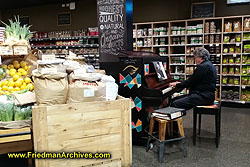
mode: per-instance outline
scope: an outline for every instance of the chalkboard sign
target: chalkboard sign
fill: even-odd
[[[58,14],[58,24],[59,26],[64,25],[70,25],[71,23],[71,17],[70,13],[61,13],[63,14]]]
[[[27,25],[26,26],[30,25],[29,19],[30,21],[29,17],[30,18],[29,16],[21,16],[19,19],[21,26]]]
[[[118,59],[119,51],[125,50],[127,46],[127,42],[126,13],[126,1],[122,0],[106,1],[108,0],[97,0],[97,10],[98,14],[97,14],[99,33],[99,49],[100,59],[101,61],[112,62],[116,62]]]
[[[194,3],[192,4],[191,13],[191,18],[198,18],[213,17],[215,16],[215,3],[213,2],[206,2],[202,3]]]

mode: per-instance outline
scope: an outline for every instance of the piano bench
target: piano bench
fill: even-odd
[[[202,114],[207,115],[214,115],[215,117],[215,126],[216,136],[215,138],[216,148],[218,148],[219,142],[220,133],[221,117],[221,104],[219,103],[217,104],[205,106],[198,106],[194,107],[193,112],[193,145],[197,144],[196,143],[196,129],[197,119],[197,115],[199,115],[199,129],[198,133],[200,136],[201,126],[201,118]]]
[[[187,153],[186,148],[186,144],[183,127],[182,119],[181,117],[173,120],[169,120],[153,117],[155,116],[151,115],[149,129],[149,135],[147,145],[147,151],[149,150],[150,146],[150,141],[154,138],[157,142],[159,146],[159,161],[162,162],[163,162],[164,149],[165,143],[175,141],[181,140],[183,144],[183,149],[184,157],[186,157]],[[166,129],[168,125],[168,134],[170,137],[173,131],[172,129],[171,131],[171,125],[173,128],[173,122],[177,122],[180,135],[178,138],[165,139],[166,133]],[[159,129],[158,138],[154,136],[153,137],[153,132],[155,120],[156,121],[159,123]]]

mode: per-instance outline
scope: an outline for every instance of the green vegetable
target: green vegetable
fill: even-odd
[[[6,69],[2,68],[0,68],[0,81],[5,78],[6,74]]]

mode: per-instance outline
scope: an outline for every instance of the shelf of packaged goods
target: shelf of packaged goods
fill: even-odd
[[[250,53],[242,53],[242,55],[250,55]]]
[[[99,47],[99,44],[83,44],[81,45],[75,45],[61,46],[52,45],[50,46],[34,46],[30,47],[33,49],[35,48],[42,49],[60,49],[75,48],[95,48]]]
[[[185,75],[185,73],[171,73],[171,75]]]
[[[223,34],[241,34],[242,32],[243,31],[239,31],[235,32],[223,32]]]
[[[159,55],[164,57],[165,56],[170,56],[167,54],[159,54]]]
[[[186,34],[186,36],[203,36],[203,34]]]
[[[218,46],[222,44],[220,43],[207,43],[203,45],[210,46],[214,46],[212,45]]]
[[[241,55],[241,53],[223,53],[223,55]]]
[[[221,35],[223,33],[220,32],[216,32],[218,33],[204,33],[204,35]]]
[[[185,56],[185,54],[170,54],[170,56]]]
[[[243,42],[248,41],[250,41],[250,39],[243,39]]]
[[[171,44],[168,46],[177,46],[175,47],[181,46],[185,46],[185,44]]]
[[[151,46],[136,46],[139,48],[149,48],[153,46]]]
[[[172,37],[178,37],[185,36],[185,34],[183,35],[184,34],[180,35],[169,35]]]
[[[72,40],[87,39],[98,39],[98,36],[76,36],[74,37],[66,37],[54,38],[56,37],[48,38],[33,38],[29,40],[30,42],[45,41],[50,41],[65,40]]]
[[[196,64],[186,64],[186,66],[196,66]]]
[[[238,74],[222,74],[222,76],[229,76],[240,77],[242,75]]]
[[[220,64],[212,64],[215,66],[220,66]]]
[[[140,37],[136,37],[139,38],[151,38],[153,36],[138,36]]]
[[[250,33],[250,31],[243,31],[243,33]]]
[[[223,43],[223,45],[236,45],[240,46],[242,44],[240,42],[236,42],[234,43]]]
[[[169,64],[172,66],[185,66],[185,64],[183,63],[181,64]]]
[[[222,54],[218,53],[212,53],[209,55],[214,55],[219,56]]]
[[[227,87],[239,87],[240,85],[227,84],[223,84],[220,86]]]
[[[195,44],[186,44],[186,46],[202,46],[204,44],[200,44],[199,43]]]
[[[170,35],[156,35],[158,36],[153,36],[153,38],[159,38],[164,37],[168,37]]]
[[[250,88],[250,85],[241,85],[242,89]]]
[[[153,47],[168,47],[168,45],[153,45]]]
[[[222,66],[240,66],[242,64],[222,64]]]

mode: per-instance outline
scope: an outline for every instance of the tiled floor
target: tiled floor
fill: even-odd
[[[187,115],[183,118],[185,135],[187,139],[187,146],[188,156],[184,159],[181,144],[176,143],[173,147],[166,146],[165,151],[164,160],[163,164],[158,162],[157,151],[157,147],[156,147],[148,152],[145,151],[145,147],[139,146],[133,146],[133,167],[150,167],[159,166],[188,167],[250,167],[250,108],[236,108],[222,107],[221,137],[220,141],[219,148],[216,148],[214,139],[215,135],[215,129],[214,116],[204,115],[202,118],[202,127],[201,134],[202,138],[197,138],[196,146],[193,146],[192,141],[192,126],[193,128],[192,110],[188,111]]]

